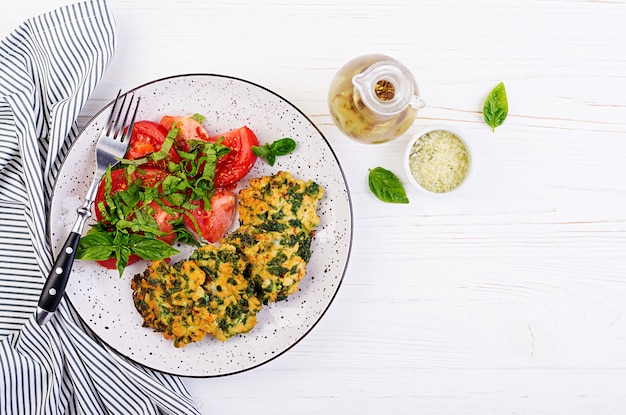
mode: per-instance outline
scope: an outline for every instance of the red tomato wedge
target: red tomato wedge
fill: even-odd
[[[142,158],[161,149],[169,130],[163,126],[155,122],[144,120],[135,122],[132,132],[129,144],[129,148],[125,157],[126,159],[133,160]],[[167,159],[148,163],[162,168],[166,167],[168,160],[178,164],[181,159],[173,145],[169,150]]]
[[[117,261],[116,257],[112,257],[108,259],[100,261],[100,260],[96,261],[98,264],[108,269],[115,270],[117,270],[116,260]],[[127,265],[130,265],[140,260],[141,259],[138,255],[131,254],[129,257]]]
[[[246,126],[231,130],[227,132],[210,137],[205,128],[194,118],[183,116],[164,116],[159,123],[168,130],[174,126],[179,128],[176,144],[182,151],[189,151],[188,140],[196,140],[216,142],[223,137],[222,144],[230,148],[230,152],[217,161],[214,182],[215,188],[228,188],[244,177],[252,168],[257,158],[253,151],[251,146],[258,146],[259,142],[254,132]]]
[[[176,219],[181,215],[177,213],[173,216],[169,213],[164,210],[158,202],[152,200],[148,205],[152,211],[152,216],[156,221],[158,225],[159,230],[166,233],[166,235],[156,237],[170,245],[172,245],[176,239],[177,235],[174,231],[174,228],[171,222]]]
[[[189,151],[189,146],[187,143],[188,140],[193,140],[210,141],[210,135],[206,130],[196,119],[185,116],[163,116],[160,121],[160,124],[169,131],[173,126],[179,129],[178,135],[176,140],[176,144],[181,150],[186,152]]]
[[[233,222],[235,216],[236,202],[236,197],[233,192],[226,190],[217,190],[210,199],[210,210],[204,210],[204,202],[200,200],[191,202],[199,208],[187,211],[184,215],[184,221],[188,228],[209,242],[214,243],[220,239]]]
[[[153,187],[164,180],[168,175],[168,173],[158,168],[141,166],[128,178],[125,173],[125,169],[113,170],[111,173],[111,194],[128,189],[128,179],[131,183],[139,180],[144,186]],[[180,215],[173,216],[163,210],[160,204],[153,200],[148,205],[151,209],[151,215],[157,221],[159,231],[168,233],[157,238],[171,245],[176,240],[176,234],[173,230],[173,226],[171,222],[176,219]],[[103,179],[99,185],[94,203],[95,208],[96,218],[99,222],[103,221],[103,213],[100,209],[99,204],[105,201],[105,180]],[[116,269],[116,258],[111,258],[105,261],[96,261],[101,265],[110,269]],[[130,255],[128,264],[130,265],[140,259],[137,255]]]
[[[259,142],[254,132],[246,126],[244,126],[212,137],[211,141],[215,142],[224,137],[222,144],[230,148],[230,152],[221,158],[217,160],[214,182],[216,188],[226,188],[231,186],[244,177],[252,168],[258,157],[253,153],[252,146],[258,146]]]
[[[129,182],[134,182],[138,180],[145,186],[150,187],[154,187],[160,183],[170,174],[165,171],[154,167],[140,167],[128,178],[124,169],[113,170],[111,173],[111,189],[110,194],[112,195],[117,192],[127,190]],[[106,182],[104,176],[99,185],[94,203],[95,207],[96,218],[100,223],[103,218],[103,214],[98,205],[105,200],[105,190]]]

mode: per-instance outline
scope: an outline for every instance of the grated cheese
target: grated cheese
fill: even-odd
[[[444,193],[452,190],[462,183],[469,170],[469,154],[463,142],[454,133],[444,130],[434,130],[423,135],[414,143],[409,156],[409,165],[411,173],[420,186],[427,190],[438,193]]]

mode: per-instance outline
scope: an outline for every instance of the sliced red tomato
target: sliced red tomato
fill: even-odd
[[[163,143],[167,135],[168,131],[166,128],[159,124],[151,121],[144,120],[138,121],[134,124],[128,150],[125,158],[132,160],[144,157],[161,149]]]
[[[126,171],[123,169],[113,170],[111,173],[111,195],[117,192],[127,190],[129,182],[134,182],[138,180],[145,186],[150,187],[156,186],[164,180],[169,174],[169,173],[161,169],[154,167],[141,166],[134,171],[130,178],[126,176]],[[100,202],[104,202],[105,190],[105,179],[103,178],[99,185],[94,203],[95,207],[96,218],[100,223],[103,218],[103,212],[99,209]]]
[[[258,146],[259,142],[254,132],[246,126],[244,126],[212,137],[211,141],[215,142],[224,137],[222,144],[230,148],[231,151],[217,161],[214,182],[216,188],[226,188],[233,185],[245,176],[252,168],[258,157],[253,153],[252,146]]]
[[[152,201],[147,205],[151,208],[153,217],[156,221],[158,225],[159,230],[167,234],[156,238],[171,245],[173,244],[177,236],[172,225],[172,221],[176,220],[181,215],[177,213],[173,216],[169,213],[164,210],[158,202]]]
[[[205,209],[204,202],[200,200],[191,202],[199,208],[187,211],[184,215],[185,224],[194,232],[209,242],[214,243],[220,239],[233,222],[235,215],[236,201],[236,197],[233,192],[226,190],[217,190],[210,199],[210,210]]]
[[[179,129],[178,135],[176,140],[176,144],[181,150],[186,152],[189,151],[189,146],[187,143],[188,140],[195,140],[210,141],[210,135],[206,130],[196,119],[185,116],[163,116],[159,123],[169,131],[173,126]]]
[[[151,187],[155,187],[167,177],[168,173],[160,169],[152,167],[142,167],[135,170],[131,175],[129,180],[124,169],[113,170],[111,173],[111,194],[128,189],[129,182],[140,181],[144,186]],[[152,211],[152,215],[158,225],[158,229],[166,234],[157,238],[171,245],[176,240],[176,234],[173,230],[172,222],[178,218],[179,214],[173,216],[164,210],[158,202],[153,200],[148,205]],[[94,203],[95,208],[96,218],[99,222],[103,222],[103,213],[99,207],[102,202],[106,203],[105,200],[105,180],[103,179],[99,185]],[[111,258],[104,261],[96,261],[101,265],[107,268],[116,269],[115,258]],[[141,259],[135,255],[130,255],[129,260],[129,265]]]
[[[161,149],[169,130],[165,127],[155,122],[144,120],[135,123],[132,132],[127,153],[125,158],[133,160],[142,158]],[[173,145],[169,150],[167,159],[155,162],[148,163],[163,168],[167,166],[168,160],[178,164],[181,159]]]
[[[116,262],[116,258],[114,257],[109,258],[109,259],[101,261],[96,261],[98,264],[108,269],[117,270]],[[132,254],[129,257],[127,266],[128,265],[130,265],[140,260],[141,258],[136,255]]]

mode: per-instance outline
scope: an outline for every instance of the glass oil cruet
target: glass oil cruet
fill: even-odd
[[[402,135],[412,124],[416,117],[418,110],[424,107],[424,102],[420,97],[416,80],[409,69],[394,58],[380,54],[369,54],[354,58],[341,67],[332,80],[328,97],[329,109],[334,122],[345,135],[360,142],[372,144],[388,142]]]

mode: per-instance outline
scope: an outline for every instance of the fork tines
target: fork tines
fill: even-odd
[[[120,137],[120,141],[124,142],[127,139],[129,139],[128,132],[132,131],[140,101],[139,97],[135,100],[134,93],[126,93],[122,94],[120,89],[112,106],[111,112],[107,124],[106,135],[117,140],[119,133],[124,132]],[[126,125],[129,120],[128,128],[124,130]]]

